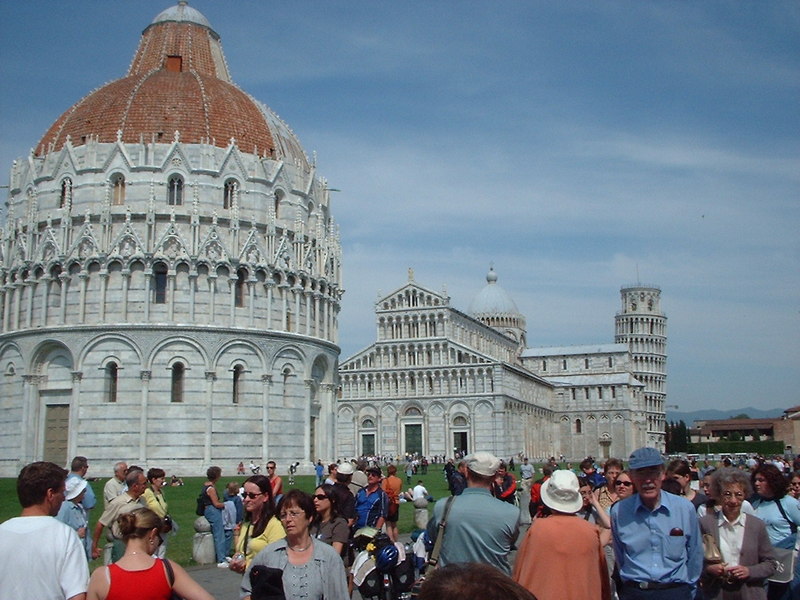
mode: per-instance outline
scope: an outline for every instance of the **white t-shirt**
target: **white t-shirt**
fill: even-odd
[[[34,598],[38,600],[64,600],[87,591],[89,575],[87,559],[81,541],[73,529],[50,516],[28,516],[9,519],[0,525],[0,589],[4,598]]]
[[[422,499],[427,497],[428,493],[427,489],[423,485],[419,484],[413,488],[412,496],[412,500]]]

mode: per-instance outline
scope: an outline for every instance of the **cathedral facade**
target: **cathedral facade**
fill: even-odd
[[[623,309],[617,316],[616,343],[560,347],[527,347],[526,321],[507,292],[497,283],[497,274],[490,269],[485,287],[477,294],[465,314],[452,306],[446,293],[433,291],[418,284],[410,273],[407,284],[376,301],[377,341],[341,363],[341,394],[337,410],[337,456],[346,457],[365,455],[402,456],[409,454],[451,456],[476,450],[489,450],[502,457],[528,456],[533,459],[562,456],[574,461],[590,455],[598,458],[627,457],[633,449],[646,445],[664,450],[664,382],[666,375],[666,317],[660,312],[660,290],[654,286],[622,288]],[[631,294],[643,295],[643,302],[633,302]],[[646,360],[639,354],[646,349],[653,354]]]
[[[51,460],[62,465],[78,453],[101,465],[121,460],[183,472],[202,473],[211,463],[231,464],[242,459],[309,460],[334,455],[334,410],[338,360],[337,321],[342,293],[340,238],[330,211],[329,190],[289,127],[268,108],[232,83],[218,35],[202,14],[182,2],[160,13],[144,31],[127,75],[86,95],[57,119],[30,155],[12,164],[5,226],[0,233],[0,476],[9,476],[32,460]]]

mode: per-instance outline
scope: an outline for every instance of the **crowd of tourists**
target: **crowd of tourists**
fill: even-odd
[[[480,451],[444,464],[450,495],[436,502],[426,527],[414,534],[424,573],[417,587],[420,600],[466,599],[611,600],[787,600],[800,597],[800,564],[796,561],[800,515],[800,472],[791,473],[784,461],[755,459],[745,464],[698,465],[679,459],[666,462],[656,449],[644,447],[633,452],[626,461],[610,458],[601,467],[591,457],[580,463],[578,472],[545,463],[541,478],[526,458],[519,463],[520,482],[511,474],[509,466],[490,453]],[[206,600],[213,598],[178,564],[164,557],[170,533],[175,529],[163,491],[166,472],[118,463],[103,490],[104,509],[90,531],[88,514],[98,502],[85,477],[89,461],[76,456],[69,472],[50,462],[35,462],[23,468],[16,482],[22,514],[0,524],[0,597],[86,600],[170,599]],[[353,536],[384,530],[390,544],[398,541],[397,521],[403,500],[421,509],[432,499],[421,481],[406,492],[395,463],[383,469],[374,462],[343,462],[329,465],[327,480],[316,468],[317,486],[312,495],[295,488],[284,490],[274,462],[268,462],[266,474],[255,473],[243,481],[218,489],[222,469],[210,466],[198,500],[198,511],[209,521],[217,566],[242,574],[239,597],[245,600],[266,598],[348,600],[365,566],[353,553]],[[521,534],[520,506],[530,512],[531,525]],[[103,555],[105,564],[89,576],[88,561]]]

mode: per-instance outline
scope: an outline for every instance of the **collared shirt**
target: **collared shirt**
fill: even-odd
[[[453,563],[481,562],[494,566],[510,576],[508,555],[518,536],[520,510],[515,506],[492,497],[488,489],[473,487],[464,490],[453,502],[446,526],[441,551],[439,564],[443,566]],[[439,521],[442,517],[447,499],[442,499],[435,504],[433,516],[427,526],[428,539],[435,540]]]
[[[693,585],[697,582],[701,573],[703,561],[703,550],[697,517],[693,505],[684,498],[661,491],[659,506],[652,511],[642,503],[638,494],[617,502],[611,509],[613,544],[620,575],[623,581],[657,581],[663,583],[685,583]]]
[[[737,518],[733,521],[729,521],[720,510],[717,516],[719,531],[720,550],[723,560],[729,567],[738,566],[744,536],[746,517],[745,513],[740,512]]]
[[[384,491],[379,486],[370,493],[367,488],[362,488],[358,493],[356,497],[356,528],[368,526],[375,527],[380,518],[385,518],[388,512],[388,497]]]

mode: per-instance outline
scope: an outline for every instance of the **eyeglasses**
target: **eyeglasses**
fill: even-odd
[[[292,519],[293,520],[305,515],[304,511],[289,511],[280,514],[280,520],[284,521]]]
[[[323,494],[316,494],[312,497],[318,500],[327,500],[329,499],[327,495]]]
[[[721,494],[726,498],[730,498],[734,497],[738,499],[743,499],[745,495],[741,492],[737,492],[725,491]]]
[[[265,495],[265,493],[264,493],[243,492],[243,497],[245,498],[254,499],[259,496],[261,495]]]
[[[274,466],[268,466],[267,469],[270,470],[274,470],[277,468]]]
[[[633,482],[627,481],[617,480],[614,485],[628,487],[633,486]]]

